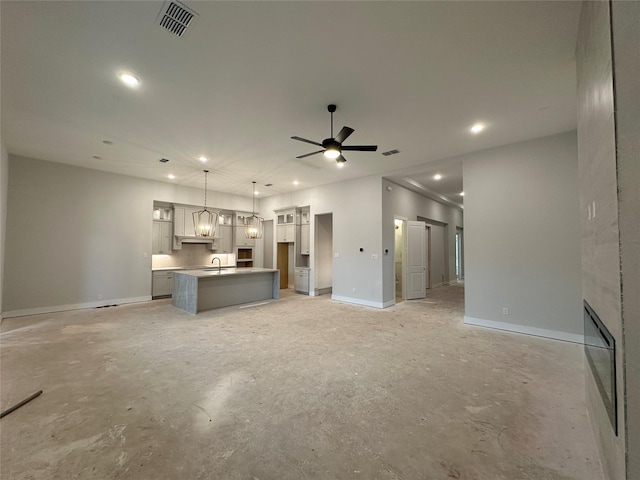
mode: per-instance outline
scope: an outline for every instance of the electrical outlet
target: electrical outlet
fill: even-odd
[[[372,260],[376,260],[378,259],[378,255],[376,254],[372,254],[371,256]]]
[[[102,300],[103,298],[103,297],[102,293],[100,293],[98,295],[97,294],[98,300]]]
[[[503,315],[509,315],[509,311],[508,307],[503,307],[502,310]]]

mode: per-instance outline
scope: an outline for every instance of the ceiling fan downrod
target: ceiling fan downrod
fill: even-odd
[[[331,123],[331,129],[330,138],[334,138],[333,131],[333,114],[336,110],[337,108],[335,104],[329,104],[327,108],[330,113]]]

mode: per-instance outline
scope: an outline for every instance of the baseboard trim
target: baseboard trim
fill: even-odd
[[[124,304],[144,302],[152,299],[151,295],[146,296],[125,298],[107,300],[103,300],[92,302],[54,306],[40,307],[3,312],[3,318],[10,318],[43,314],[56,313],[66,311],[85,309]]]
[[[314,294],[314,296],[318,296],[332,293],[332,287],[327,287],[325,288],[316,288]]]
[[[468,316],[464,316],[464,323],[470,325],[495,329],[516,333],[529,335],[581,344],[585,343],[582,335],[558,331],[527,326],[510,323],[487,320]]]
[[[365,300],[348,297],[338,296],[332,294],[331,299],[337,301],[345,303],[353,304],[377,308],[381,308],[381,309],[386,307],[385,303],[369,301]]]

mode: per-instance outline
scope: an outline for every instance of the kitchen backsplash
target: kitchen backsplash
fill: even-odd
[[[222,266],[236,266],[235,254],[217,254],[211,251],[208,244],[190,244],[184,243],[181,250],[174,250],[171,255],[152,255],[152,268],[165,268],[174,267],[197,266],[207,265],[211,264],[213,256],[220,258]],[[216,260],[216,267],[218,262]]]

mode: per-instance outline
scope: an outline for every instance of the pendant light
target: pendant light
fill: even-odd
[[[213,237],[216,233],[218,231],[219,219],[218,213],[208,210],[206,205],[207,185],[207,180],[208,170],[204,170],[205,176],[204,202],[204,206],[203,210],[193,212],[193,221],[195,232],[195,236],[200,237]]]
[[[247,219],[246,228],[245,230],[246,238],[254,239],[258,239],[262,238],[263,232],[263,218],[256,216],[255,211],[255,186],[256,182],[252,181],[253,186],[252,207],[252,216]]]

